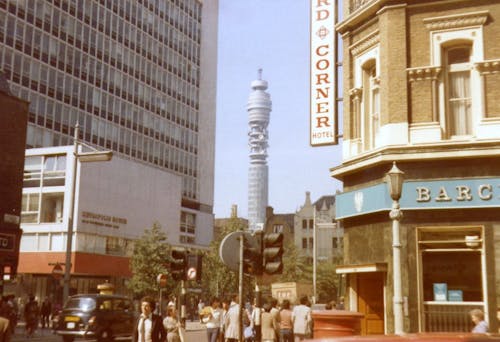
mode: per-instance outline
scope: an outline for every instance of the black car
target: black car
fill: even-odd
[[[71,342],[77,337],[96,339],[99,341],[111,341],[116,337],[132,337],[135,319],[132,302],[127,297],[116,295],[88,294],[79,295],[71,296],[58,316],[57,325],[55,329],[57,334],[62,336],[64,342]]]

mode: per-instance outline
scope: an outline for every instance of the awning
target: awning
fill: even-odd
[[[373,263],[369,264],[347,265],[343,265],[337,266],[336,271],[337,274],[363,273],[372,272],[387,272],[387,263]]]

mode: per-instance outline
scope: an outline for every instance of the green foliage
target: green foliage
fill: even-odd
[[[318,303],[327,303],[333,300],[337,300],[338,292],[338,282],[340,275],[335,274],[335,271],[337,264],[330,261],[324,262],[318,262],[317,267],[317,287]]]
[[[221,230],[218,238],[213,240],[203,258],[203,266],[202,281],[203,297],[210,299],[215,296],[222,298],[228,297],[233,294],[238,293],[239,287],[238,276],[238,272],[231,270],[221,261],[219,253],[220,245],[224,237],[233,232],[246,229],[246,226],[237,218],[231,218],[225,226]],[[253,291],[252,278],[245,276],[244,283],[244,297],[247,297]]]
[[[283,273],[276,282],[312,282],[312,263],[307,262],[306,258],[300,256],[299,252],[293,241],[289,240],[284,247],[283,261],[284,267]]]
[[[155,222],[150,229],[145,229],[143,236],[135,242],[134,247],[133,254],[130,261],[131,269],[133,275],[127,287],[134,293],[134,296],[139,297],[146,295],[156,296],[159,290],[157,282],[157,278],[159,274],[168,274],[167,267],[170,257],[170,246],[167,242],[167,238],[166,233],[162,232],[160,224]],[[169,278],[167,290],[171,291],[174,285]]]

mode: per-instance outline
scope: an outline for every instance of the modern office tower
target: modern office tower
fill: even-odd
[[[262,71],[260,68],[258,74],[258,79],[251,83],[252,92],[250,93],[247,108],[249,115],[249,140],[250,152],[249,154],[250,160],[248,186],[248,217],[250,230],[263,229],[266,217],[266,208],[268,204],[268,173],[267,158],[268,136],[267,127],[269,123],[271,109],[272,105],[270,95],[265,91],[268,87],[268,82],[262,79]]]
[[[30,102],[27,147],[46,147],[72,144],[72,135],[75,123],[79,122],[82,141],[96,147],[113,150],[115,155],[182,175],[182,218],[196,223],[195,234],[191,232],[182,235],[181,244],[208,244],[211,238],[213,197],[217,31],[218,0],[146,1],[125,0],[31,1],[10,1],[0,0],[0,68],[5,72],[13,94]]]
[[[128,0],[62,0],[12,1],[0,0],[0,68],[6,75],[12,94],[30,102],[26,144],[28,148],[43,148],[73,144],[74,125],[79,124],[81,142],[101,150],[112,149],[115,157],[131,161],[148,168],[155,168],[181,178],[181,191],[177,198],[158,204],[167,208],[176,207],[180,208],[176,222],[159,222],[167,232],[174,232],[168,243],[193,247],[209,245],[213,232],[213,205],[216,80],[218,0],[172,0],[168,1]],[[138,235],[157,218],[151,217],[151,223],[136,227]],[[138,211],[146,204],[137,203],[134,210]],[[156,189],[168,193],[171,189],[167,189]],[[28,250],[36,251],[36,244]]]

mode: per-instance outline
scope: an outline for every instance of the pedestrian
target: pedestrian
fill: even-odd
[[[40,312],[38,303],[33,295],[29,295],[29,299],[24,309],[24,313],[26,325],[26,333],[28,338],[32,338],[35,332],[38,325],[39,317]]]
[[[180,333],[181,325],[178,319],[177,314],[177,309],[171,306],[167,308],[167,315],[163,321],[163,325],[167,333],[167,342],[179,342],[181,341],[180,337]]]
[[[293,342],[293,331],[292,312],[290,309],[290,304],[289,300],[285,299],[281,304],[281,309],[279,314],[280,316],[280,342]]]
[[[50,318],[52,310],[52,304],[49,298],[49,297],[46,296],[41,306],[41,321],[42,329],[43,329],[47,326],[48,329],[50,326]]]
[[[152,314],[155,309],[155,301],[152,297],[146,296],[141,299],[141,314],[134,326],[133,342],[141,342],[145,341],[156,342],[166,342],[166,335],[162,320],[160,315]]]
[[[0,300],[0,342],[6,342],[10,341],[11,334],[13,333],[11,326],[10,319],[12,312],[12,310],[7,301],[7,297],[1,297]]]
[[[225,340],[226,320],[226,319],[230,304],[230,300],[226,298],[225,297],[222,301],[222,317],[220,331],[219,338],[219,342],[224,342]]]
[[[274,323],[274,324],[276,328],[275,334],[276,332],[276,338],[278,339],[280,335],[280,317],[279,313],[280,311],[278,307],[278,300],[275,298],[271,298],[270,301],[271,307],[270,312],[275,322]]]
[[[311,324],[312,326],[311,309],[307,304],[309,303],[307,296],[302,296],[300,299],[300,305],[295,306],[292,311],[292,316],[294,339],[296,342],[301,341],[311,336]]]
[[[212,299],[210,306],[206,307],[202,310],[202,322],[206,324],[207,334],[207,338],[208,342],[216,342],[218,341],[221,329],[223,317],[223,310],[221,307],[220,300],[216,297]]]
[[[234,341],[235,342],[239,340],[240,322],[240,313],[239,296],[235,294],[232,299],[227,312],[225,316],[225,323],[224,321],[225,329],[225,341],[228,342]]]
[[[489,330],[488,324],[484,319],[484,314],[482,310],[478,309],[474,309],[469,312],[472,321],[475,325],[473,329],[472,328],[472,333],[487,333]]]
[[[201,315],[202,311],[205,306],[205,305],[202,299],[200,298],[198,302],[197,309],[198,307],[198,318],[201,324],[201,319],[202,319]]]
[[[261,334],[262,342],[277,342],[277,337],[276,332],[278,329],[276,320],[273,316],[271,312],[272,307],[270,303],[265,303],[263,306],[263,311],[261,315]]]

